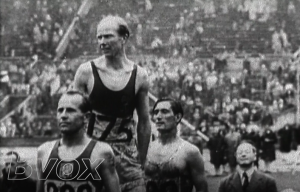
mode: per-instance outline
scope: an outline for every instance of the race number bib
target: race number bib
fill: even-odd
[[[96,192],[96,188],[94,186],[90,181],[65,181],[51,180],[47,180],[45,181],[44,190],[46,192]]]
[[[113,118],[101,116],[97,116],[95,119],[95,123],[91,130],[88,130],[88,133],[94,138],[100,141],[111,142],[115,142],[113,143],[120,142],[130,142],[132,139],[134,134],[133,131],[134,127],[133,126],[133,122],[132,118],[123,119],[121,118]]]

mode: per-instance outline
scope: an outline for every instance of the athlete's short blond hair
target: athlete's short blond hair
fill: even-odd
[[[114,23],[118,25],[118,29],[117,30],[118,34],[122,37],[129,38],[130,34],[130,30],[127,23],[122,17],[118,16],[109,15],[105,17],[98,23],[97,29],[99,28],[101,23],[107,22],[110,23]]]

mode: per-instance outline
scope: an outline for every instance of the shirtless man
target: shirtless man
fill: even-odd
[[[57,116],[58,124],[63,138],[45,143],[38,148],[38,159],[37,163],[38,173],[38,177],[37,192],[82,192],[86,191],[95,192],[100,192],[104,186],[106,191],[113,192],[119,192],[120,190],[118,177],[115,168],[115,161],[113,152],[111,148],[108,144],[94,140],[88,137],[86,133],[85,125],[88,121],[88,117],[91,109],[88,99],[78,92],[71,91],[64,94],[59,101],[57,111]]]
[[[95,115],[95,125],[88,128],[88,135],[98,140],[108,142],[112,147],[116,156],[116,166],[123,192],[127,191],[134,192],[141,192],[145,191],[143,175],[141,167],[145,161],[150,140],[151,130],[149,116],[149,108],[148,91],[149,87],[148,78],[146,71],[127,58],[125,52],[125,45],[130,35],[129,29],[127,24],[122,18],[115,16],[107,16],[100,21],[97,28],[97,36],[99,47],[103,55],[90,62],[85,63],[79,66],[74,79],[74,88],[84,93],[88,96],[93,108],[93,112]],[[136,110],[138,118],[137,128],[135,128],[135,123],[133,119],[134,110]]]
[[[178,102],[168,98],[166,99],[161,99],[156,102],[153,108],[153,117],[158,133],[158,139],[150,143],[149,149],[145,166],[146,184],[147,192],[163,192],[167,191],[174,192],[191,192],[194,186],[197,192],[207,192],[207,182],[204,173],[204,163],[202,157],[198,148],[186,141],[180,138],[177,133],[177,126],[181,121],[183,114],[183,110],[181,104]]]

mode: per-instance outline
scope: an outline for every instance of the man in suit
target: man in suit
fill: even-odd
[[[27,164],[21,159],[19,154],[14,151],[10,151],[8,152],[2,156],[4,161],[4,167],[2,170],[2,177],[0,177],[0,191],[3,192],[35,192],[36,190],[36,183],[30,176],[26,174],[26,170]]]
[[[239,144],[236,151],[236,158],[238,165],[236,171],[222,180],[219,187],[219,192],[277,192],[277,187],[274,179],[266,174],[260,172],[255,168],[254,163],[256,159],[256,148],[250,142],[244,141]]]

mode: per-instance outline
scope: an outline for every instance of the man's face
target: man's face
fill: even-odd
[[[6,173],[10,175],[10,178],[14,176],[16,171],[17,165],[17,159],[15,155],[13,154],[9,155],[7,155],[4,157],[5,169]]]
[[[236,152],[236,158],[238,163],[242,168],[243,166],[248,167],[252,165],[252,164],[256,159],[256,155],[254,151],[254,147],[251,144],[247,143],[242,143],[244,144],[239,145]]]
[[[212,134],[217,135],[220,129],[218,128],[220,127],[215,126],[217,127],[212,127]]]
[[[62,134],[68,134],[77,133],[84,125],[84,119],[85,121],[84,115],[79,107],[82,102],[82,97],[79,95],[63,95],[59,101],[57,111],[57,117],[58,125]]]
[[[99,23],[97,30],[97,34],[98,44],[101,52],[106,56],[112,56],[116,55],[120,52],[122,51],[122,47],[124,42],[124,38],[119,35],[117,31],[119,27],[117,23],[113,21],[109,22],[109,20],[106,20]]]
[[[170,102],[166,101],[162,101],[164,102],[159,102],[154,110],[153,115],[153,119],[156,127],[159,132],[168,132],[174,129],[176,129],[177,125],[176,117],[172,111]]]

